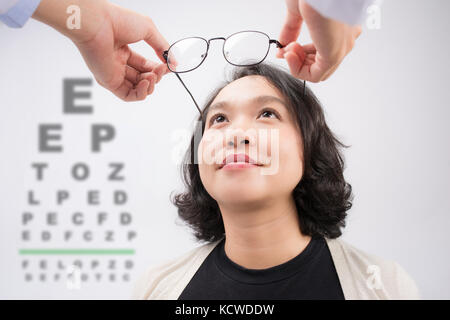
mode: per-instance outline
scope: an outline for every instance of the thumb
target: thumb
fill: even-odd
[[[286,0],[287,8],[287,15],[278,40],[284,46],[292,42],[297,40],[300,33],[302,24],[303,22],[303,18],[299,10],[298,4],[298,0],[292,1]]]
[[[151,19],[147,19],[147,24],[148,22],[146,36],[144,37],[144,41],[152,47],[160,60],[164,63],[166,63],[166,62],[163,56],[163,52],[169,48],[169,45],[165,38],[161,35],[156,26]]]
[[[151,18],[124,8],[112,3],[109,3],[109,18],[113,26],[115,39],[114,39],[118,47],[123,45],[137,42],[143,40],[147,42],[155,51],[161,61],[165,63],[165,59],[163,57],[163,51],[169,48],[169,44],[159,32]]]

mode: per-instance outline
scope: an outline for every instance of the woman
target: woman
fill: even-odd
[[[203,110],[197,129],[203,125],[204,133],[200,141],[193,136],[183,166],[186,191],[172,198],[179,215],[194,231],[197,239],[206,243],[168,262],[149,268],[136,284],[134,297],[141,299],[418,299],[419,294],[416,284],[399,264],[363,252],[340,239],[352,198],[351,187],[343,177],[344,164],[339,148],[346,146],[337,140],[326,124],[320,103],[309,89],[303,90],[303,83],[286,72],[268,64],[260,64],[255,66],[236,68],[231,80],[214,91]],[[198,164],[190,161],[195,155],[199,158]]]

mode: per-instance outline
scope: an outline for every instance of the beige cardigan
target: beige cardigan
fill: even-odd
[[[363,299],[421,299],[418,289],[414,281],[400,265],[393,261],[382,259],[376,256],[367,254],[341,239],[326,239],[340,282],[346,300]],[[149,267],[139,278],[133,287],[132,299],[177,299],[208,255],[221,240],[215,242],[202,245],[191,250],[181,256],[172,259],[164,263]]]

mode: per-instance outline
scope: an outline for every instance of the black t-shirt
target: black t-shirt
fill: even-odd
[[[344,300],[344,296],[326,240],[320,236],[313,236],[305,249],[298,255],[285,263],[265,269],[247,269],[235,263],[227,257],[224,248],[225,238],[212,250],[178,298],[180,300],[215,299],[221,300],[230,299],[262,299],[289,299],[293,300],[308,299],[336,299]]]

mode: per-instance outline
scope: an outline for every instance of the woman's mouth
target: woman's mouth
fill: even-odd
[[[256,167],[260,166],[261,165],[252,164],[244,162],[233,162],[235,163],[230,163],[225,165],[220,169],[225,170],[229,170],[240,169]]]
[[[260,164],[255,161],[247,155],[242,153],[238,154],[231,154],[225,157],[222,164],[219,167],[219,169],[228,170],[240,169],[251,168],[262,166],[262,164]]]

